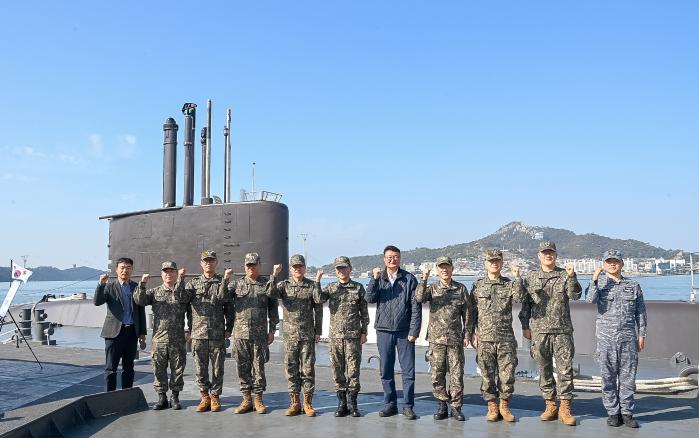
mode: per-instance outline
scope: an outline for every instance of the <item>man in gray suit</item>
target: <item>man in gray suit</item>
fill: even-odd
[[[120,360],[122,364],[122,389],[132,388],[134,378],[134,361],[137,351],[137,341],[145,341],[146,333],[145,307],[134,304],[133,293],[138,284],[130,280],[133,270],[133,260],[125,257],[117,260],[117,280],[108,283],[109,274],[102,274],[94,295],[93,303],[97,306],[107,303],[107,312],[101,335],[105,340],[106,361],[105,366],[105,385],[106,391],[116,391],[116,373]]]

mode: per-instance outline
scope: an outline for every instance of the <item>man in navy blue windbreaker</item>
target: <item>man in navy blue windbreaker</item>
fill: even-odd
[[[404,407],[403,414],[407,419],[414,420],[416,417],[413,411],[414,401],[415,361],[415,341],[420,333],[422,305],[415,301],[415,290],[418,284],[417,279],[410,273],[400,268],[400,251],[397,247],[390,245],[384,249],[384,259],[385,269],[375,268],[367,289],[365,297],[367,302],[376,304],[375,328],[377,332],[377,345],[381,360],[380,370],[384,396],[384,408],[378,415],[385,417],[397,414],[397,398],[394,375],[394,368],[397,351],[402,374]]]

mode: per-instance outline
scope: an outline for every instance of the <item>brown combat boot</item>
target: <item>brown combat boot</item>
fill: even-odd
[[[211,407],[211,399],[210,399],[208,391],[200,391],[201,396],[201,400],[199,404],[196,409],[197,412],[202,412],[209,411]]]
[[[487,421],[491,422],[495,422],[499,420],[500,418],[499,413],[498,406],[495,400],[489,400],[488,403],[488,411],[486,417]]]
[[[299,399],[299,393],[295,392],[290,392],[290,405],[285,412],[285,416],[295,416],[300,414],[301,410],[301,405]]]
[[[549,400],[545,400],[546,406],[544,412],[540,416],[541,421],[549,421],[554,420],[558,418],[558,409],[556,405],[555,399],[551,399]]]
[[[313,394],[311,393],[304,393],[304,396],[303,409],[307,417],[314,417],[316,414],[314,407],[312,406],[312,402]]]
[[[262,395],[262,393],[255,393],[254,396],[254,400],[253,402],[255,411],[259,414],[263,414],[267,413],[267,409],[263,402]]]
[[[509,400],[507,400],[501,399],[499,405],[499,412],[503,419],[507,422],[515,422],[516,418],[511,412],[509,406]]]
[[[212,393],[210,397],[211,398],[210,409],[211,407],[211,412],[219,412],[221,408],[220,400],[219,399],[219,395],[215,394]]]
[[[560,406],[559,417],[560,421],[567,425],[572,426],[576,426],[576,417],[572,415],[571,408],[572,400],[568,399],[560,400]]]
[[[243,414],[251,411],[253,407],[250,391],[243,391],[243,399],[238,407],[234,411],[234,413],[239,414]]]

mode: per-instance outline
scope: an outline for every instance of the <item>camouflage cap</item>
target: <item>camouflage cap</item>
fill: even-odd
[[[447,256],[441,256],[436,258],[436,266],[438,266],[442,264],[447,264],[451,266],[453,266],[453,263],[451,258]]]
[[[552,241],[548,240],[544,240],[540,242],[539,247],[539,252],[540,252],[547,250],[552,250],[556,252],[556,244]]]
[[[299,254],[295,254],[297,255],[292,255],[290,259],[290,266],[297,266],[301,265],[302,266],[306,266],[305,258],[301,255]]]
[[[609,259],[614,259],[618,260],[623,261],[623,255],[620,250],[610,249],[603,254],[603,260],[605,261]]]
[[[201,253],[201,259],[202,261],[206,259],[217,259],[217,255],[215,251],[211,250],[206,250]]]
[[[259,264],[260,262],[260,257],[258,253],[252,252],[254,253],[247,253],[245,256],[244,261],[245,265],[254,264]]]
[[[345,256],[340,256],[334,259],[334,265],[336,268],[341,267],[347,267],[351,268],[351,263],[349,258]]]
[[[173,261],[166,261],[162,263],[161,267],[161,271],[173,269],[171,270],[176,270],[178,269],[176,263]]]
[[[503,255],[501,250],[497,249],[488,249],[485,253],[485,257],[486,261],[495,260],[503,260]]]

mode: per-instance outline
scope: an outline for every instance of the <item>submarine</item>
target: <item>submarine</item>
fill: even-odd
[[[134,276],[159,273],[163,261],[172,260],[187,271],[187,276],[200,274],[200,253],[205,250],[213,250],[218,254],[219,271],[231,267],[237,275],[242,275],[244,254],[255,251],[261,256],[262,274],[271,273],[274,264],[280,263],[284,266],[280,278],[288,276],[289,208],[280,201],[282,194],[264,191],[241,192],[241,201],[231,201],[231,140],[230,136],[231,108],[227,110],[226,125],[223,131],[224,141],[224,200],[211,195],[211,100],[208,99],[206,124],[201,131],[201,201],[199,205],[194,204],[194,157],[197,104],[185,103],[182,109],[184,120],[183,151],[184,161],[183,203],[176,205],[178,138],[179,127],[174,118],[168,117],[163,126],[163,196],[162,207],[148,210],[111,214],[98,218],[109,221],[108,254],[110,271],[115,272],[116,262],[120,257],[128,257],[134,260]]]

